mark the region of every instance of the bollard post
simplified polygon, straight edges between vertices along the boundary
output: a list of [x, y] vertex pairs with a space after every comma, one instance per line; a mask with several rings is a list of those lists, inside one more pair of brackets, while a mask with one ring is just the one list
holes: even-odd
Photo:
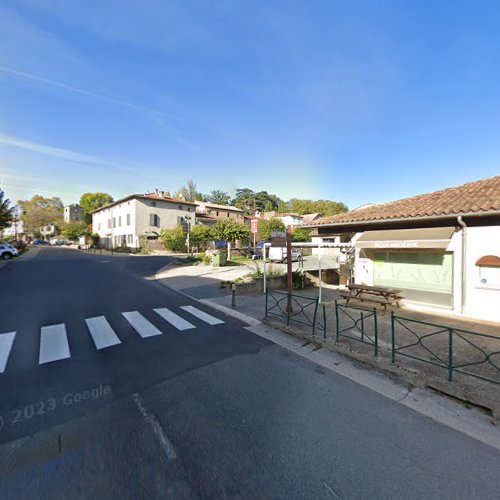
[[232, 287], [232, 300], [231, 304], [233, 308], [234, 307], [236, 306], [236, 301], [235, 297], [236, 293], [236, 285], [237, 284], [233, 283], [231, 289]]

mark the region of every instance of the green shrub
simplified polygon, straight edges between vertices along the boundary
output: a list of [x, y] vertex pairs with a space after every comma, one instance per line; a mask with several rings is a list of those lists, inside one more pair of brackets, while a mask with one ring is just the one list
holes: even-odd
[[186, 251], [186, 236], [181, 227], [178, 227], [173, 229], [167, 230], [166, 229], [162, 230], [160, 235], [160, 239], [165, 245], [167, 249], [178, 252], [182, 252]]
[[286, 230], [285, 226], [281, 219], [273, 218], [275, 219], [263, 220], [259, 221], [259, 230], [260, 236], [262, 240], [271, 240], [271, 232], [285, 232]]
[[292, 231], [292, 241], [295, 242], [310, 242], [311, 240], [310, 231], [306, 229], [298, 228], [297, 228]]
[[190, 233], [190, 243], [192, 246], [203, 247], [203, 248], [207, 247], [208, 243], [214, 239], [212, 227], [211, 229], [209, 226], [201, 225], [195, 225], [192, 229]]
[[292, 278], [293, 288], [296, 289], [304, 289], [306, 286], [306, 273], [302, 270], [299, 269], [292, 272]]

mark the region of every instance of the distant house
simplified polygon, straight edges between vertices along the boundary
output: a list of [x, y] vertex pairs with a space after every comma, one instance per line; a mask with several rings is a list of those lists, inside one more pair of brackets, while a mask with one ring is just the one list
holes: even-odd
[[202, 213], [196, 212], [195, 216], [196, 224], [210, 226], [208, 227], [213, 227], [217, 222], [218, 218], [212, 217], [204, 213]]
[[184, 227], [195, 224], [195, 212], [196, 204], [179, 199], [165, 196], [162, 191], [157, 190], [153, 193], [133, 194], [125, 197], [92, 212], [92, 230], [100, 236], [101, 243], [108, 247], [126, 246], [136, 248], [141, 245], [141, 239], [157, 240], [162, 229], [172, 229], [178, 226]]
[[350, 241], [355, 244], [354, 277], [356, 283], [391, 287], [403, 290], [406, 304], [448, 311], [474, 318], [500, 322], [500, 176], [379, 205], [370, 205], [344, 213], [318, 220], [307, 226], [318, 230], [318, 236], [327, 241]]
[[303, 216], [295, 213], [278, 213], [274, 211], [269, 212], [264, 212], [263, 216], [266, 219], [279, 219], [283, 222], [286, 227], [290, 226], [300, 226], [304, 224], [304, 220]]
[[40, 232], [45, 240], [49, 241], [51, 237], [57, 236], [58, 233], [57, 228], [54, 224], [47, 224], [45, 225], [40, 227]]
[[22, 220], [14, 220], [11, 225], [3, 229], [2, 234], [3, 237], [14, 238], [19, 237], [24, 234], [24, 225]]
[[77, 222], [84, 222], [84, 210], [80, 205], [76, 204], [72, 204], [64, 207], [64, 220], [66, 223]]
[[207, 217], [217, 220], [224, 219], [232, 219], [240, 223], [244, 223], [243, 214], [243, 210], [233, 206], [229, 206], [210, 203], [208, 202], [196, 201], [196, 208], [197, 218], [200, 214], [200, 221], [204, 220], [208, 220]]
[[311, 224], [313, 223], [321, 218], [321, 214], [319, 213], [312, 213], [310, 214], [305, 214], [302, 216], [304, 225], [305, 224]]

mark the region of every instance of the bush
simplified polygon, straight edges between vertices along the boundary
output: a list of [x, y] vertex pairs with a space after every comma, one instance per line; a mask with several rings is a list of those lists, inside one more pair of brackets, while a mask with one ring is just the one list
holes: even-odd
[[302, 270], [299, 269], [292, 272], [292, 276], [293, 288], [296, 289], [304, 289], [306, 286], [306, 273]]
[[179, 252], [186, 252], [186, 236], [181, 227], [176, 227], [178, 228], [167, 230], [165, 229], [161, 231], [160, 240], [165, 244], [166, 248], [172, 251]]
[[190, 233], [190, 243], [192, 246], [203, 247], [207, 247], [208, 243], [214, 239], [213, 234], [213, 230], [209, 226], [201, 225], [195, 225], [192, 229]]
[[217, 240], [223, 240], [232, 242], [236, 240], [247, 240], [250, 236], [250, 229], [244, 224], [238, 223], [231, 219], [220, 219], [215, 225], [213, 231], [213, 237]]
[[311, 240], [310, 231], [306, 229], [297, 228], [292, 231], [292, 241], [295, 242], [310, 242]]
[[81, 236], [88, 236], [89, 232], [86, 223], [73, 223], [73, 222], [65, 225], [61, 231], [61, 235], [65, 238], [71, 240], [77, 240]]
[[100, 241], [100, 237], [99, 234], [95, 233], [94, 233], [92, 234], [91, 234], [90, 238], [92, 246], [98, 246]]
[[285, 226], [281, 219], [275, 219], [263, 220], [259, 221], [259, 230], [260, 236], [262, 240], [271, 240], [271, 232], [285, 232], [286, 230]]

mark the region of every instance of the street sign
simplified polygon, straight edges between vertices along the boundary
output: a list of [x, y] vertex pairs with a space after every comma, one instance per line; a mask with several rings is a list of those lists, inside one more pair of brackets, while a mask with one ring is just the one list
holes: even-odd
[[260, 222], [256, 219], [252, 219], [251, 222], [251, 233], [254, 234], [258, 233], [258, 222]]
[[286, 233], [284, 232], [272, 232], [271, 235], [271, 247], [285, 247], [286, 245]]

